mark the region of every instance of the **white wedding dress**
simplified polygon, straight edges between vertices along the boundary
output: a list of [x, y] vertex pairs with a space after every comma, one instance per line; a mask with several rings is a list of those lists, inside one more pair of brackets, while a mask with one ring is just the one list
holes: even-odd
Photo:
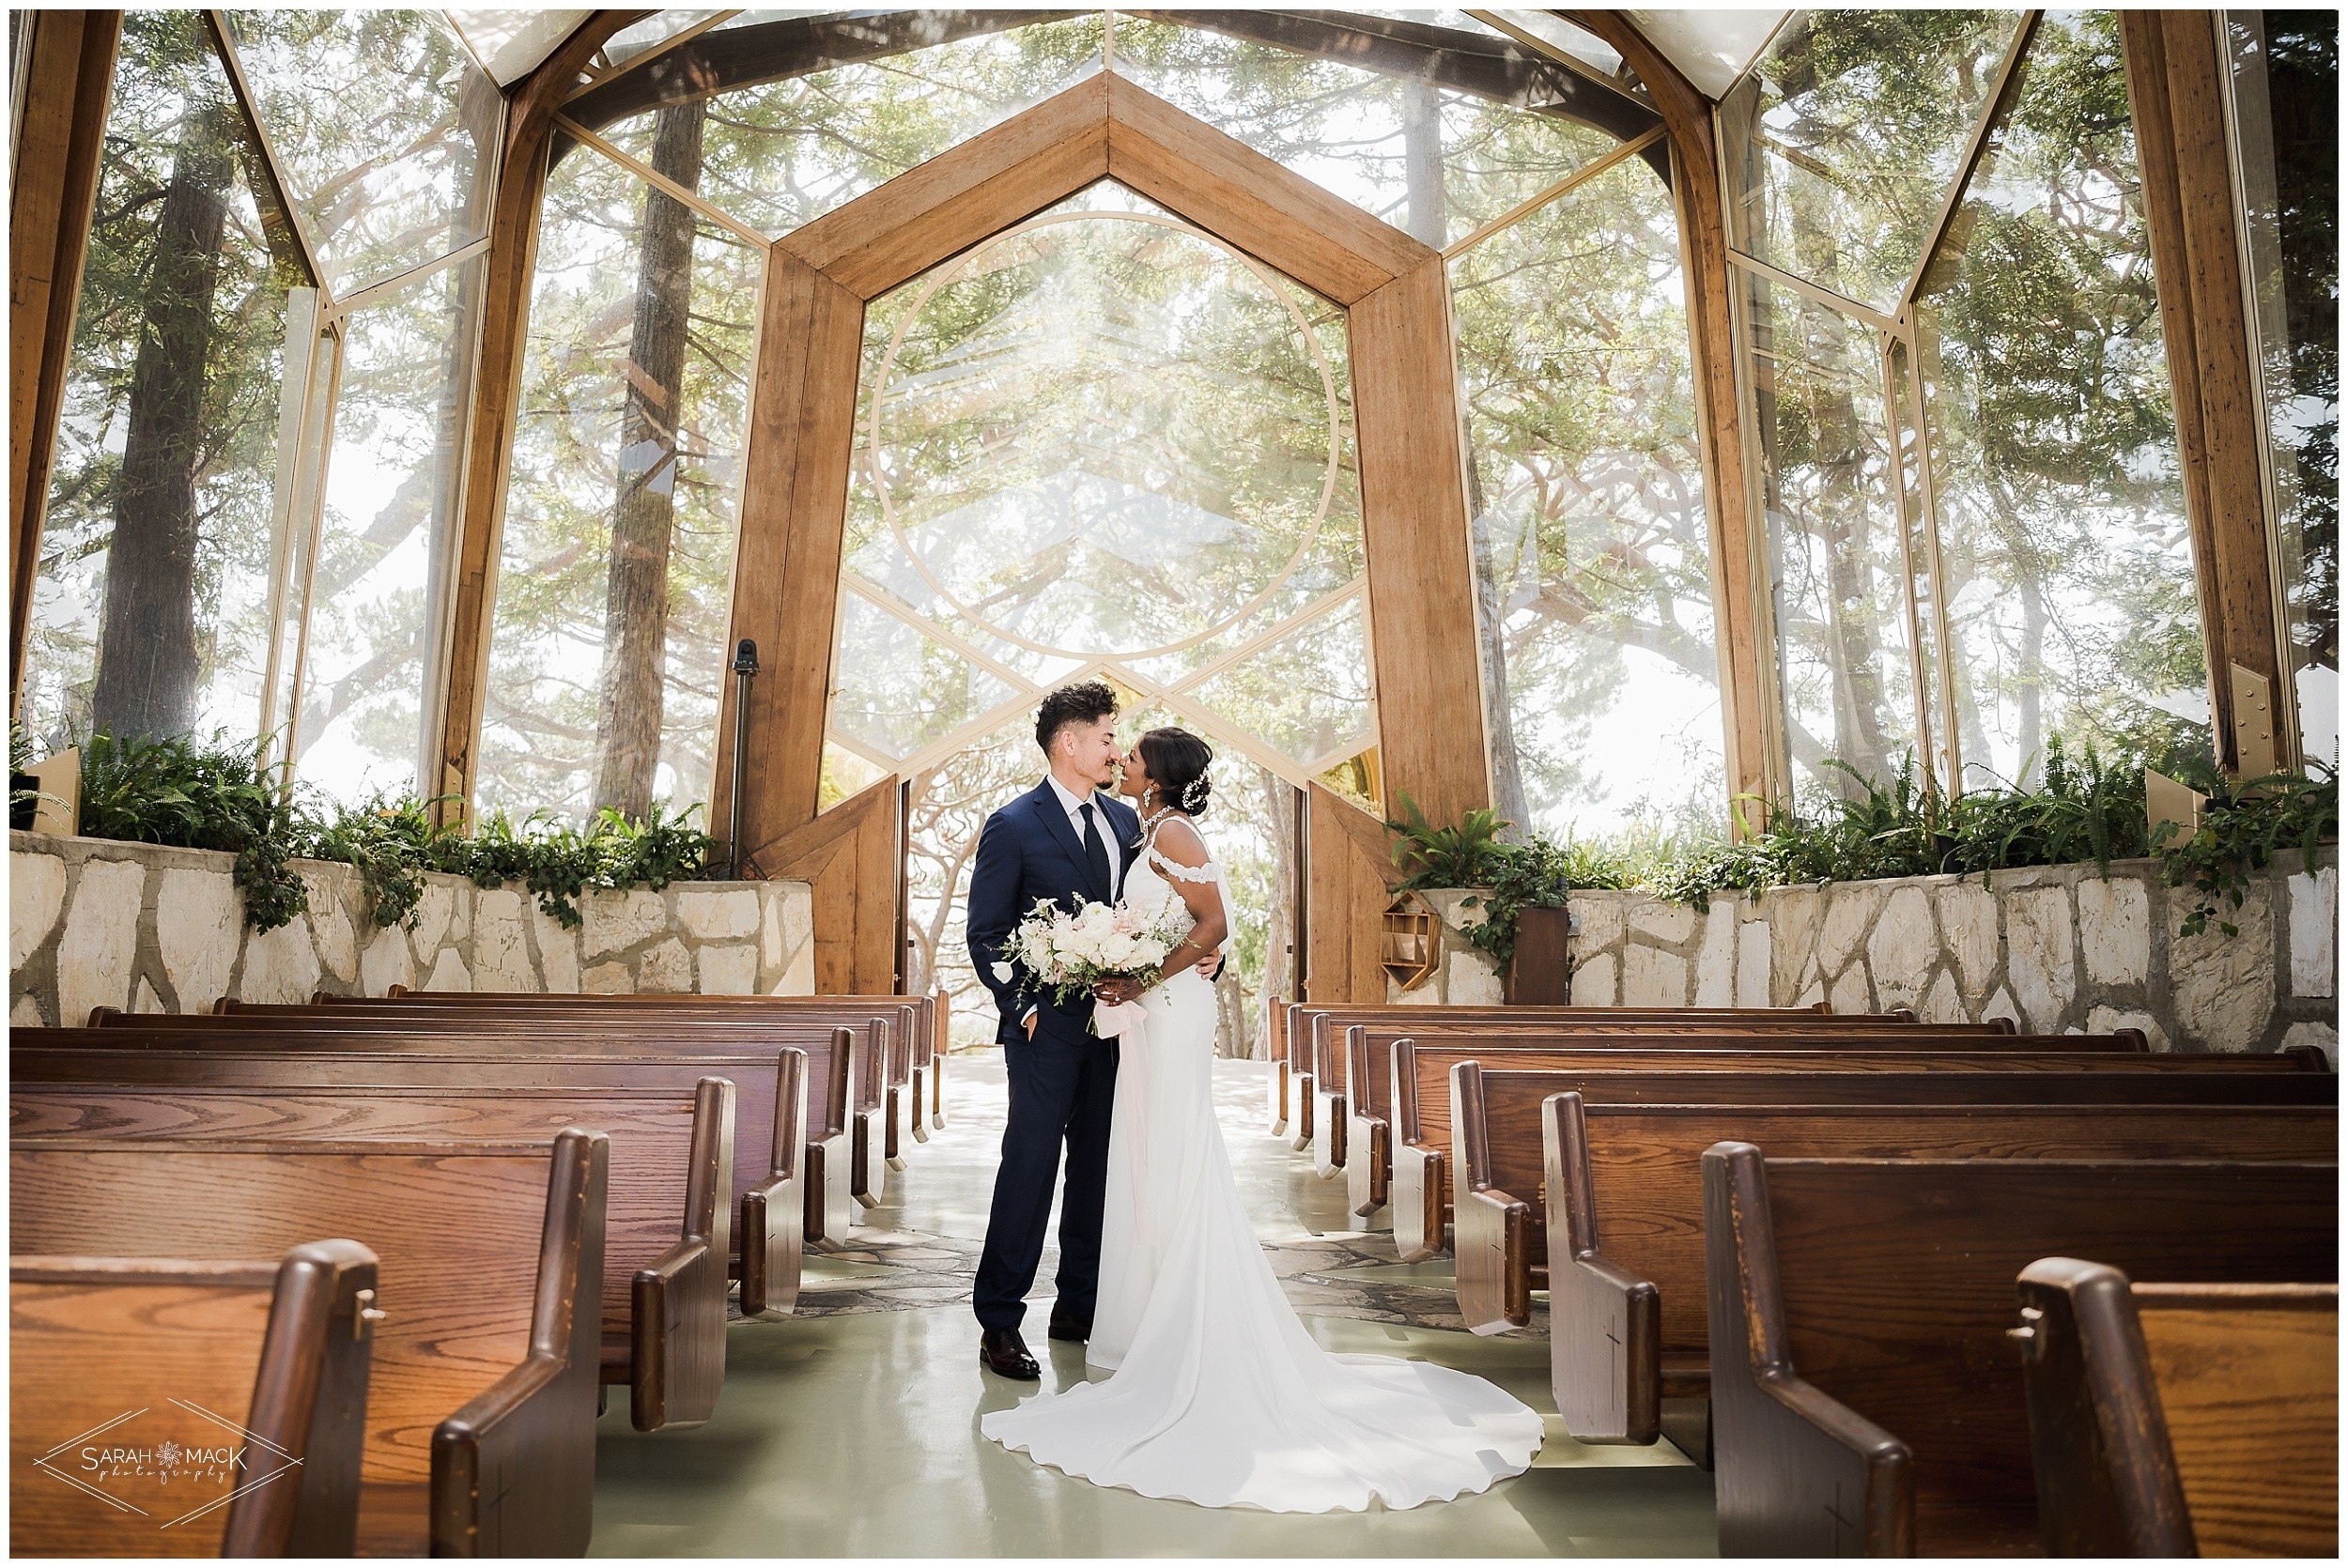
[[[1154, 1497], [1294, 1513], [1408, 1507], [1479, 1490], [1527, 1468], [1543, 1439], [1541, 1417], [1485, 1379], [1427, 1362], [1322, 1351], [1289, 1305], [1244, 1210], [1213, 1110], [1211, 1083], [1216, 1012], [1212, 982], [1186, 969], [1144, 997], [1145, 1029], [1122, 1035], [1109, 1146], [1101, 1276], [1088, 1361], [1114, 1376], [1028, 1399], [981, 1419], [984, 1436], [1074, 1476]], [[1216, 882], [1228, 910], [1228, 886], [1218, 866], [1191, 870], [1163, 857], [1152, 843], [1128, 871], [1123, 899], [1138, 908], [1178, 897], [1165, 877]]]

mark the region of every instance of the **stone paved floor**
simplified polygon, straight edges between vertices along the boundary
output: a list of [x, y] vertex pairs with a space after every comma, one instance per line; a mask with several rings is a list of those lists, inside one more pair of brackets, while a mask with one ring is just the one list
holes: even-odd
[[[1548, 1389], [1545, 1324], [1493, 1337], [1460, 1333], [1447, 1263], [1400, 1267], [1383, 1233], [1354, 1230], [1338, 1184], [1313, 1177], [1308, 1160], [1265, 1131], [1259, 1064], [1218, 1064], [1217, 1107], [1244, 1195], [1288, 1294], [1327, 1348], [1419, 1357], [1489, 1376], [1549, 1417], [1549, 1441], [1531, 1470], [1477, 1496], [1408, 1511], [1305, 1516], [1207, 1509], [1077, 1482], [984, 1441], [976, 1422], [1028, 1391], [981, 1371], [967, 1303], [999, 1146], [1005, 1096], [998, 1054], [955, 1055], [948, 1065], [950, 1125], [917, 1146], [885, 1203], [842, 1248], [810, 1258], [799, 1313], [788, 1321], [731, 1324], [727, 1387], [715, 1419], [701, 1429], [648, 1436], [632, 1431], [619, 1399], [600, 1424], [595, 1555], [928, 1556], [1709, 1556], [1715, 1550], [1710, 1477], [1671, 1449], [1583, 1448], [1559, 1431]], [[1085, 1377], [1080, 1346], [1053, 1345], [1035, 1334], [1049, 1387]], [[1047, 1252], [1028, 1324], [1044, 1316], [1054, 1260]]]

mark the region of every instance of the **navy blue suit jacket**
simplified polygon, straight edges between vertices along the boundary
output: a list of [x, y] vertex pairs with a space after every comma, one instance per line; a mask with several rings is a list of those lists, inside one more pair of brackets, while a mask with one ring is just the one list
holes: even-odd
[[[1005, 950], [1015, 929], [1038, 899], [1050, 899], [1074, 911], [1088, 899], [1108, 903], [1111, 888], [1096, 885], [1081, 840], [1048, 780], [989, 816], [981, 834], [967, 899], [966, 942], [978, 976], [994, 995], [999, 1014], [998, 1041], [1009, 1045], [1029, 1039], [1020, 1021], [1030, 1005], [1039, 1007], [1036, 1038], [1075, 1046], [1095, 1042], [1087, 1026], [1092, 1006], [1089, 997], [1074, 997], [1065, 1007], [1055, 1003], [1035, 976]], [[1095, 792], [1105, 847], [1122, 874], [1135, 859], [1140, 820], [1129, 805], [1104, 792]], [[998, 979], [993, 965], [1007, 960], [1012, 966], [1012, 979]]]

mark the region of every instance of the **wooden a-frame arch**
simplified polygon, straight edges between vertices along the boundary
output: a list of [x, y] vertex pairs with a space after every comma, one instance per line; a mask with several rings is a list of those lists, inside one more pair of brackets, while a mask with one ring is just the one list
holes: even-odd
[[[770, 250], [747, 456], [731, 637], [757, 640], [766, 671], [752, 684], [742, 809], [744, 849], [767, 875], [781, 875], [817, 812], [866, 301], [1105, 177], [1119, 182], [1347, 308], [1383, 775], [1438, 822], [1490, 803], [1463, 459], [1444, 265], [1440, 254], [1124, 80], [1105, 72], [1089, 79], [782, 238]], [[711, 821], [728, 821], [734, 724], [731, 688], [721, 715]]]

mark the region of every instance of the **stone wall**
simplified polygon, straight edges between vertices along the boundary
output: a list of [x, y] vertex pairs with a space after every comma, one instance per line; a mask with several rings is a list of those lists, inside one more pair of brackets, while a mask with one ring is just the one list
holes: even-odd
[[[2254, 877], [2243, 909], [2228, 913], [2240, 934], [2177, 935], [2191, 902], [2190, 890], [2165, 886], [2156, 861], [2114, 862], [2107, 880], [2092, 865], [2030, 869], [1967, 877], [1951, 876], [1770, 889], [1754, 896], [1714, 898], [1708, 915], [1638, 892], [1583, 891], [1570, 898], [1573, 1002], [1585, 1005], [1789, 1007], [1826, 1001], [1840, 1013], [1908, 1008], [1939, 1022], [2010, 1017], [2027, 1030], [2051, 1033], [2142, 1027], [2157, 1049], [2247, 1052], [2310, 1042], [2332, 1053], [2337, 1031], [2338, 853], [2327, 848], [2310, 869], [2292, 852]], [[1480, 955], [1447, 930], [1440, 978], [1396, 1001], [1497, 1001], [1499, 982]], [[1459, 923], [1458, 895], [1429, 895], [1450, 923]]]
[[273, 931], [257, 935], [245, 927], [230, 854], [13, 832], [10, 859], [11, 944], [10, 1022], [21, 1024], [80, 1022], [100, 1004], [154, 1012], [204, 1011], [222, 994], [260, 1002], [305, 1002], [315, 991], [381, 995], [394, 983], [425, 990], [808, 994], [814, 989], [811, 891], [805, 883], [680, 883], [664, 889], [599, 893], [581, 899], [582, 927], [566, 930], [521, 887], [485, 889], [456, 876], [430, 875], [411, 930], [373, 928], [357, 870], [336, 863], [295, 862], [309, 893], [310, 911]]

